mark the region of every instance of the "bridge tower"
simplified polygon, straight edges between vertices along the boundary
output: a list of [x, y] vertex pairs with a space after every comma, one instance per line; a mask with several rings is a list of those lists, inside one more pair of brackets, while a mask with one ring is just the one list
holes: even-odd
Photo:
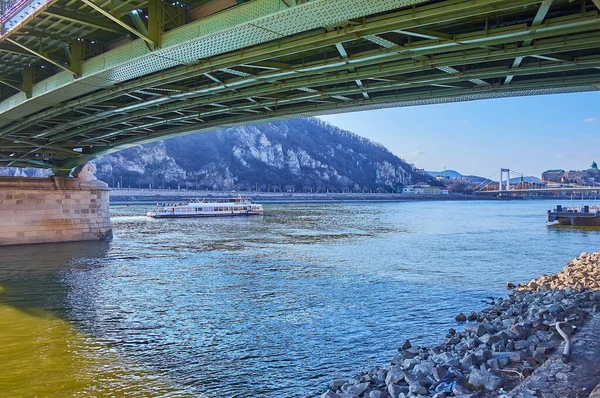
[[501, 168], [500, 170], [499, 183], [499, 191], [504, 191], [504, 176], [506, 173], [506, 191], [510, 191], [510, 169], [505, 168]]

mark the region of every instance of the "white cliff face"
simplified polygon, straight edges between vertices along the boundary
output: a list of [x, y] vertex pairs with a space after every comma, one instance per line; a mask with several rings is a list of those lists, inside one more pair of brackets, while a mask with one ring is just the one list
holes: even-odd
[[[374, 190], [397, 191], [404, 185], [426, 179], [415, 172], [413, 167], [391, 153], [382, 146], [357, 135], [340, 129], [316, 119], [299, 119], [290, 121], [232, 128], [214, 132], [191, 135], [134, 147], [96, 160], [98, 178], [112, 185], [113, 181], [123, 182], [123, 186], [142, 187], [187, 187], [191, 188], [236, 190], [247, 189], [311, 191], [323, 190], [338, 191], [367, 191]], [[0, 169], [0, 173], [7, 173], [6, 169]], [[24, 172], [20, 169], [11, 173]]]
[[411, 183], [411, 178], [410, 174], [405, 171], [401, 166], [395, 166], [387, 161], [382, 162], [377, 164], [376, 181], [377, 183], [386, 186], [392, 186], [396, 183], [399, 182], [405, 185]]
[[299, 164], [303, 167], [305, 167], [313, 169], [320, 168], [322, 164], [321, 163], [321, 162], [314, 159], [313, 159], [307, 151], [301, 148], [300, 147], [297, 151], [296, 156], [298, 158]]
[[293, 150], [289, 149], [287, 152], [287, 166], [288, 168], [293, 174], [298, 175], [300, 174], [300, 163], [297, 155]]
[[47, 169], [35, 168], [27, 168], [5, 167], [0, 167], [0, 176], [5, 177], [35, 177], [39, 178], [48, 177], [52, 175], [51, 171]]

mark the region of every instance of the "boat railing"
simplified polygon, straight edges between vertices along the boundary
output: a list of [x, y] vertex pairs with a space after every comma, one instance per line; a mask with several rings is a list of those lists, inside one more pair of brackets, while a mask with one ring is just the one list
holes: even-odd
[[599, 213], [600, 211], [600, 206], [591, 206], [585, 205], [583, 206], [568, 206], [564, 207], [560, 206], [557, 206], [556, 211], [559, 212], [567, 212], [588, 213]]

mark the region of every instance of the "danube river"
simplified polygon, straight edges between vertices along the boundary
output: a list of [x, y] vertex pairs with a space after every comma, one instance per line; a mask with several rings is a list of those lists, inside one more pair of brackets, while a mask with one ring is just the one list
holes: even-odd
[[505, 295], [505, 281], [519, 282], [561, 269], [565, 263], [583, 251], [596, 251], [600, 245], [600, 230], [545, 226], [545, 211], [557, 203], [544, 201], [466, 201], [458, 202], [428, 202], [265, 205], [265, 216], [228, 218], [156, 220], [143, 217], [149, 206], [112, 206], [115, 239], [109, 243], [90, 242], [0, 248], [0, 397], [132, 396], [199, 397], [302, 397], [314, 394], [334, 377], [350, 376], [369, 366], [386, 364], [407, 337], [414, 343], [440, 343], [448, 327], [456, 327], [455, 314], [483, 308], [486, 299]]

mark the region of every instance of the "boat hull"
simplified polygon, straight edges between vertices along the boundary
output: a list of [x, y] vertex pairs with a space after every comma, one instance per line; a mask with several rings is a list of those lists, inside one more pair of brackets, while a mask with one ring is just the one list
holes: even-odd
[[598, 215], [587, 213], [565, 212], [548, 212], [547, 217], [547, 222], [552, 223], [557, 223], [561, 225], [580, 226], [600, 226], [600, 216]]
[[147, 216], [153, 218], [194, 218], [217, 217], [225, 217], [240, 216], [244, 216], [263, 215], [263, 212], [249, 212], [245, 213], [234, 213], [212, 214], [168, 214], [170, 213], [163, 214], [147, 213]]

